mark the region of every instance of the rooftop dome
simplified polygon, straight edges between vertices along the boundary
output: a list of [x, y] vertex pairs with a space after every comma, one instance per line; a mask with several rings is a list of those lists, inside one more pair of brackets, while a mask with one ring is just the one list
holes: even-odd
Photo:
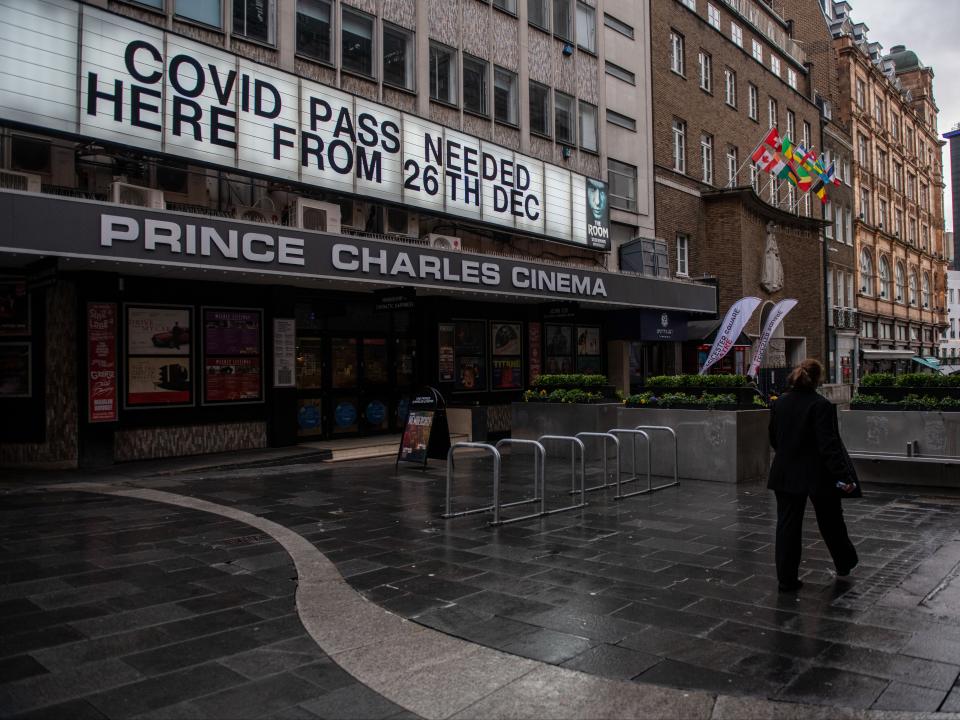
[[923, 66], [915, 52], [906, 49], [905, 45], [897, 45], [891, 48], [890, 53], [883, 59], [890, 60], [894, 63], [898, 73], [922, 68]]

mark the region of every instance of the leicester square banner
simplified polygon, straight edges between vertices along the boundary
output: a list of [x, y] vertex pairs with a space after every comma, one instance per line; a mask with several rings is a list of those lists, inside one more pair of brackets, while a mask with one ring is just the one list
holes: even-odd
[[748, 370], [748, 376], [752, 377], [756, 377], [758, 370], [769, 344], [771, 338], [779, 325], [787, 314], [796, 306], [798, 301], [794, 299], [783, 299], [774, 306], [769, 315], [760, 337], [751, 363]]
[[756, 308], [762, 301], [756, 297], [749, 296], [740, 299], [729, 308], [719, 328], [707, 359], [700, 371], [701, 375], [706, 373], [710, 367], [725, 356], [730, 350]]

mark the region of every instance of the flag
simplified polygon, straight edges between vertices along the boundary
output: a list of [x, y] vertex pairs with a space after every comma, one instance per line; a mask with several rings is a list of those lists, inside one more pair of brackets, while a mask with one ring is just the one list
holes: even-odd
[[787, 313], [788, 313], [796, 306], [798, 301], [794, 299], [784, 299], [777, 303], [772, 309], [759, 339], [757, 343], [753, 358], [748, 370], [747, 374], [752, 377], [756, 377], [758, 370], [773, 334]]
[[815, 185], [813, 186], [812, 191], [820, 200], [823, 205], [824, 205], [828, 202], [826, 192], [826, 186], [822, 179], [818, 179]]
[[756, 308], [762, 301], [756, 297], [749, 296], [740, 299], [730, 307], [717, 331], [717, 335], [712, 345], [706, 361], [701, 369], [699, 374], [703, 375], [714, 364], [725, 356], [730, 350]]

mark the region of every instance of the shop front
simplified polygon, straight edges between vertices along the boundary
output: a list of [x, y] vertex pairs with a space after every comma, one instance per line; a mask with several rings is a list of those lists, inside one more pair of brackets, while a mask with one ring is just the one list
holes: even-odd
[[625, 343], [617, 310], [657, 307], [657, 312], [714, 313], [714, 290], [708, 286], [497, 256], [487, 256], [402, 243], [6, 190], [0, 193], [0, 222], [7, 232], [0, 256], [10, 294], [25, 318], [4, 343], [2, 458], [5, 462], [91, 463], [293, 444], [307, 440], [399, 431], [411, 393], [424, 385], [438, 388], [451, 407], [486, 408], [490, 430], [509, 431], [501, 415], [537, 375], [548, 372], [607, 372], [611, 353], [620, 353]]

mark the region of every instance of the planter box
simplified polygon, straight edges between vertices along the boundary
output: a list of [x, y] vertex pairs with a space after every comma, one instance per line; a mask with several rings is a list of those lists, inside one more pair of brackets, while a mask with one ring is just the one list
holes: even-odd
[[564, 385], [557, 385], [546, 387], [531, 387], [530, 389], [538, 392], [544, 389], [548, 394], [557, 389], [565, 391], [575, 389], [583, 390], [585, 392], [600, 393], [605, 399], [612, 400], [616, 399], [617, 387], [611, 384], [594, 386], [587, 386], [566, 384]]
[[960, 387], [913, 387], [883, 386], [871, 387], [859, 386], [857, 391], [861, 394], [879, 395], [887, 400], [896, 402], [902, 400], [909, 394], [939, 398], [947, 397], [960, 399]]
[[[916, 441], [920, 457], [960, 457], [960, 413], [936, 411], [878, 410], [852, 409], [839, 412], [841, 435], [849, 453], [891, 453], [905, 455], [907, 444]], [[895, 458], [876, 460], [853, 459], [862, 482], [892, 483], [960, 488], [960, 465], [946, 465], [935, 462], [899, 461]]]
[[[766, 480], [770, 466], [771, 452], [768, 440], [769, 409], [729, 410], [638, 408], [622, 407], [618, 413], [619, 427], [632, 428], [638, 425], [661, 425], [670, 427], [676, 432], [679, 446], [679, 478], [735, 483]], [[673, 447], [666, 433], [654, 433], [652, 437], [653, 445], [653, 472], [660, 476], [672, 476]], [[630, 450], [624, 442], [624, 465], [629, 466]], [[643, 454], [641, 441], [638, 451], [638, 463], [643, 469]]]
[[648, 388], [644, 387], [643, 392], [651, 392], [658, 396], [669, 393], [682, 393], [699, 397], [704, 394], [717, 395], [733, 395], [736, 399], [738, 407], [746, 409], [752, 407], [753, 397], [759, 394], [753, 387], [737, 387], [727, 388], [723, 387], [671, 388]]
[[542, 435], [574, 435], [580, 432], [604, 432], [613, 427], [617, 427], [617, 410], [623, 406], [618, 402], [612, 403], [578, 404], [530, 402], [514, 402], [511, 409], [512, 430], [510, 435], [514, 438], [535, 440]]

